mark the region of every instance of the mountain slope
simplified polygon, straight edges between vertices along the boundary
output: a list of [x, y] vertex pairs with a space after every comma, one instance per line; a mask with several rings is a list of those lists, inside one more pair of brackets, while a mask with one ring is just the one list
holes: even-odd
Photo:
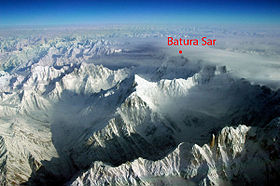
[[[278, 106], [279, 92], [263, 87], [252, 85], [246, 81], [232, 77], [224, 67], [204, 66], [197, 68], [198, 72], [187, 72], [186, 79], [182, 78], [169, 80], [165, 79], [152, 82], [134, 73], [133, 69], [127, 69], [111, 70], [102, 66], [97, 66], [92, 64], [82, 63], [78, 65], [66, 65], [59, 68], [44, 66], [32, 66], [30, 73], [26, 77], [15, 73], [10, 77], [2, 76], [7, 87], [1, 94], [0, 106], [1, 138], [1, 167], [3, 177], [2, 184], [17, 184], [25, 182], [30, 185], [62, 184], [68, 180], [75, 174], [81, 170], [88, 169], [93, 162], [98, 161], [117, 166], [140, 157], [154, 161], [162, 158], [172, 151], [182, 142], [201, 145], [208, 142], [211, 135], [216, 133], [228, 124], [245, 123], [249, 125], [261, 126], [275, 117], [280, 111]], [[176, 73], [165, 68], [166, 72]], [[261, 112], [264, 117], [260, 119]]]

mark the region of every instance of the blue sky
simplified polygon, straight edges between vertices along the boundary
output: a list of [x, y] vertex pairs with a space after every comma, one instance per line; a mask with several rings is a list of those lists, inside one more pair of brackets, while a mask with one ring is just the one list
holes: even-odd
[[259, 23], [280, 24], [280, 1], [263, 1], [257, 0], [253, 1], [227, 0], [221, 1], [215, 0], [209, 1], [191, 0], [187, 1], [181, 0], [153, 0], [130, 1], [124, 0], [79, 0], [75, 1], [69, 0], [58, 0], [54, 1], [42, 0], [27, 0], [23, 1], [17, 0], [2, 0], [0, 3], [0, 25], [50, 25], [73, 24], [119, 24], [155, 23], [190, 23], [195, 24], [206, 23], [210, 24], [215, 23]]

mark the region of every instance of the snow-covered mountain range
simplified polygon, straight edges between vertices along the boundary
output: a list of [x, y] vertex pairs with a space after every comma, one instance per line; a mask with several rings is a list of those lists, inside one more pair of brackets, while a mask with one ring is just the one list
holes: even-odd
[[162, 159], [155, 161], [139, 158], [131, 162], [127, 162], [116, 167], [113, 167], [98, 161], [93, 164], [89, 170], [84, 172], [73, 181], [70, 185], [104, 185], [108, 184], [117, 185], [254, 185], [259, 184], [263, 185], [276, 183], [279, 175], [279, 123], [279, 117], [266, 126], [264, 130], [253, 127], [248, 127], [244, 125], [240, 125], [236, 128], [232, 127], [226, 127], [221, 130], [217, 137], [213, 136], [210, 142], [202, 146], [196, 145], [192, 145], [186, 142], [180, 143], [176, 149]]
[[48, 36], [22, 39], [17, 43], [12, 43], [12, 38], [1, 43], [0, 58], [1, 63], [0, 84], [0, 180], [1, 185], [122, 185], [198, 185], [273, 184], [280, 173], [279, 166], [279, 137], [280, 91], [269, 86], [261, 85], [241, 77], [225, 65], [209, 63], [204, 60], [189, 59], [185, 56], [172, 55], [164, 49], [149, 44], [137, 46], [128, 42], [126, 46], [120, 38], [126, 37], [135, 39], [135, 35], [142, 39], [146, 38], [163, 37], [168, 34], [163, 32], [141, 33], [122, 30], [115, 39], [110, 32], [100, 40], [97, 36], [74, 37], [58, 36], [54, 39]]

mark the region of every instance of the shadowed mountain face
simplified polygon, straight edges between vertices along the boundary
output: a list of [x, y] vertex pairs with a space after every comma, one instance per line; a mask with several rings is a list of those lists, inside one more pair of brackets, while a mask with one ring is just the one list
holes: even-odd
[[[214, 64], [211, 57], [206, 60], [203, 52], [194, 59], [195, 51], [184, 51], [181, 56], [175, 55], [164, 47], [158, 33], [148, 36], [142, 33], [127, 30], [116, 38], [96, 34], [84, 37], [72, 36], [62, 36], [41, 38], [37, 40], [29, 40], [19, 39], [18, 46], [11, 43], [4, 43], [5, 47], [0, 46], [0, 54], [1, 68], [6, 71], [0, 71], [0, 184], [5, 185], [104, 185], [108, 184], [125, 185], [169, 185], [200, 184], [204, 185], [251, 184], [273, 184], [279, 175], [278, 156], [278, 119], [280, 112], [280, 91], [263, 85], [259, 85], [250, 78], [241, 78], [232, 62], [224, 64], [220, 62], [231, 50], [214, 49], [210, 48], [205, 51], [221, 57]], [[132, 38], [125, 44], [123, 37]], [[261, 162], [259, 168], [253, 165], [257, 162]], [[230, 53], [229, 58], [238, 54]], [[260, 59], [256, 56], [247, 59]], [[269, 63], [275, 63], [269, 57]], [[278, 76], [271, 74], [272, 79]], [[148, 43], [145, 37], [150, 37]], [[269, 72], [265, 67], [264, 73]], [[247, 54], [240, 54], [242, 58]], [[139, 38], [134, 38], [136, 34]]]

